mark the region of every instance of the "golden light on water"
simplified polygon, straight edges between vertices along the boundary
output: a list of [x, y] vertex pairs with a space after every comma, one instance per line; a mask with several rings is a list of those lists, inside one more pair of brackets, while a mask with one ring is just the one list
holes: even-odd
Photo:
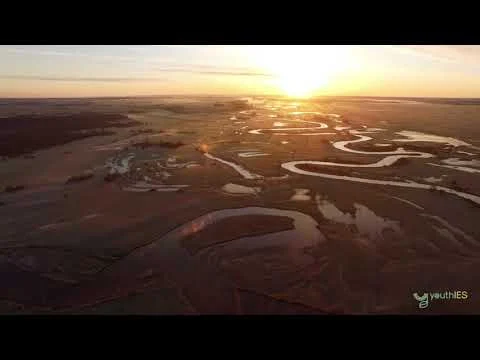
[[259, 67], [273, 74], [273, 84], [287, 95], [293, 97], [308, 97], [313, 95], [317, 91], [328, 85], [334, 76], [346, 68], [349, 60], [349, 51], [347, 47], [343, 46], [300, 46], [294, 45], [290, 46], [265, 46], [253, 48], [253, 55]]

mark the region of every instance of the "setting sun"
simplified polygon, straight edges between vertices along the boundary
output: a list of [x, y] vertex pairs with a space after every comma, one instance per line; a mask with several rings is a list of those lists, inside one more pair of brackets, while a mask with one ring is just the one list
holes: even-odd
[[309, 97], [316, 91], [327, 85], [334, 75], [344, 69], [348, 59], [347, 48], [340, 46], [268, 46], [264, 47], [254, 47], [254, 57], [259, 67], [272, 73], [273, 77], [273, 85], [281, 90], [287, 95], [293, 97]]

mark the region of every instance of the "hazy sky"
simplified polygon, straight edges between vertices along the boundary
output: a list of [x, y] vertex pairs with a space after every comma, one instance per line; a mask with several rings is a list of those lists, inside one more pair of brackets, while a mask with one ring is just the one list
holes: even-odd
[[210, 94], [233, 95], [256, 94], [293, 94], [383, 96], [480, 97], [480, 46], [259, 46], [186, 46], [106, 45], [22, 46], [6, 45], [0, 47], [0, 97], [57, 97], [158, 95], [167, 94]]

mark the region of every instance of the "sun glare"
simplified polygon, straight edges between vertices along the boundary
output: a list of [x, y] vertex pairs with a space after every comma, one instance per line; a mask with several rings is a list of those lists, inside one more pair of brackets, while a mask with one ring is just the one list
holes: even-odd
[[347, 47], [343, 46], [260, 46], [254, 48], [254, 56], [259, 67], [272, 74], [275, 87], [279, 88], [287, 95], [293, 97], [308, 97], [314, 95], [315, 92], [327, 85], [332, 78], [346, 66], [348, 58]]

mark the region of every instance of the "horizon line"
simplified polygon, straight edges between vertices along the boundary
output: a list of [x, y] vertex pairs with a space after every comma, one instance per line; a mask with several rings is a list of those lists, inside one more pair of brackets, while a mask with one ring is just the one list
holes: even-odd
[[271, 97], [277, 97], [290, 98], [293, 100], [312, 100], [320, 98], [374, 98], [397, 99], [453, 99], [476, 100], [480, 100], [480, 97], [451, 97], [429, 96], [408, 96], [366, 95], [318, 95], [305, 98], [298, 98], [280, 94], [263, 94], [265, 95], [241, 94], [224, 95], [216, 94], [200, 94], [157, 94], [147, 95], [103, 96], [80, 96], [72, 97], [68, 96], [62, 97], [0, 97], [0, 100], [62, 100], [85, 99], [114, 99], [137, 98], [171, 97], [223, 97], [227, 98], [238, 97], [252, 97], [256, 98]]

